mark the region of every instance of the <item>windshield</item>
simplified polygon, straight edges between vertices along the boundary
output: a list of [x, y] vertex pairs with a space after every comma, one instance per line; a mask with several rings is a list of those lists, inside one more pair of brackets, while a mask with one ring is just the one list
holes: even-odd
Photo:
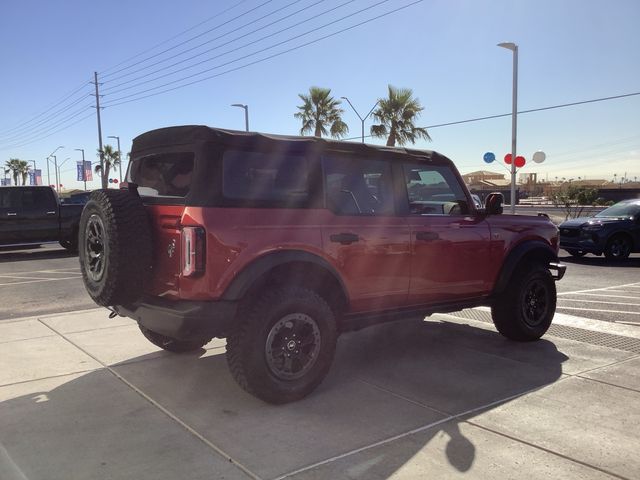
[[623, 203], [621, 202], [610, 207], [595, 215], [597, 217], [630, 217], [634, 216], [640, 212], [640, 205], [632, 203]]

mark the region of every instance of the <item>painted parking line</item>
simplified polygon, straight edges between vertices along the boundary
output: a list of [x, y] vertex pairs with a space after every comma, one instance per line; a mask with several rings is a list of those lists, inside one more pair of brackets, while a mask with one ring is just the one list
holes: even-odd
[[76, 276], [72, 276], [74, 277], [66, 277], [51, 279], [50, 278], [46, 279], [36, 279], [25, 281], [16, 282], [4, 283], [0, 283], [0, 286], [8, 286], [26, 284], [36, 283], [43, 282], [58, 281], [72, 279], [77, 279], [80, 277]]
[[640, 315], [640, 312], [634, 312], [614, 310], [597, 309], [572, 307], [557, 306], [558, 309], [571, 310], [585, 311], [592, 312], [599, 312], [610, 313], [623, 314], [636, 315]]
[[640, 308], [640, 303], [615, 302], [611, 302], [596, 300], [574, 299], [562, 298], [561, 301], [576, 302], [584, 303], [605, 304], [617, 305], [632, 306], [639, 306]]
[[611, 298], [621, 298], [626, 299], [637, 300], [638, 296], [637, 295], [633, 296], [615, 295], [610, 295], [605, 293], [601, 294], [595, 293], [581, 293], [579, 294], [573, 294], [571, 295], [584, 296], [598, 297]]
[[22, 272], [24, 271], [15, 272], [11, 272], [4, 274], [3, 272], [0, 276], [17, 274], [21, 275], [25, 275], [37, 273], [74, 273], [73, 270], [79, 271], [79, 268], [67, 267], [68, 268], [53, 269], [30, 271]]
[[581, 290], [568, 292], [561, 292], [557, 294], [558, 296], [576, 294], [580, 294], [589, 292], [606, 291], [613, 289], [630, 287], [633, 288], [640, 288], [640, 282], [634, 282], [636, 283], [625, 284], [607, 287]]

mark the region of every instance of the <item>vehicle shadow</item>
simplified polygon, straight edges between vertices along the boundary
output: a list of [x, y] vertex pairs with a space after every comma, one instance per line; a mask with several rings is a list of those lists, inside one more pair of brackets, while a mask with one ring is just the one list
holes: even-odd
[[562, 256], [558, 257], [561, 261], [566, 263], [590, 266], [612, 267], [619, 268], [636, 268], [640, 267], [640, 256], [633, 255], [624, 260], [610, 260], [602, 256], [597, 256], [588, 254], [583, 257], [574, 257], [570, 255]]
[[13, 262], [35, 260], [39, 260], [63, 258], [76, 257], [79, 254], [70, 252], [62, 247], [56, 248], [30, 247], [18, 250], [16, 247], [0, 247], [0, 263], [7, 262]]
[[[0, 439], [7, 453], [27, 478], [67, 479], [72, 478], [211, 478], [212, 471], [221, 476], [231, 463], [216, 455], [173, 419], [177, 418], [199, 435], [262, 478], [274, 478], [405, 433], [416, 432], [388, 444], [386, 454], [374, 448], [338, 460], [349, 467], [349, 478], [388, 478], [430, 443], [447, 445], [429, 449], [436, 462], [453, 467], [452, 473], [469, 471], [479, 455], [490, 455], [490, 451], [481, 451], [465, 433], [464, 420], [559, 379], [566, 356], [548, 339], [526, 344], [511, 343], [492, 331], [455, 323], [404, 321], [401, 329], [394, 323], [344, 335], [340, 340], [337, 355], [329, 376], [313, 394], [299, 402], [280, 406], [268, 405], [243, 391], [230, 377], [222, 347], [179, 355], [159, 353], [137, 357], [113, 366], [111, 371], [103, 369], [73, 377], [63, 377], [3, 387], [0, 408]], [[317, 478], [338, 478], [343, 474], [334, 472]], [[148, 398], [166, 410], [161, 411]]]

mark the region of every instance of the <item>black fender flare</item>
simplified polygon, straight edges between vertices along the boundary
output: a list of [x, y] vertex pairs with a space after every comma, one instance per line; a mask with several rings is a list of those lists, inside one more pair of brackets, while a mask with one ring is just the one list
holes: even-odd
[[494, 287], [493, 291], [493, 295], [499, 294], [505, 291], [511, 277], [521, 260], [528, 255], [535, 255], [540, 262], [546, 266], [550, 264], [558, 262], [557, 254], [551, 246], [543, 241], [539, 240], [530, 240], [519, 244], [508, 253]]
[[287, 250], [268, 253], [253, 261], [237, 274], [226, 289], [221, 298], [223, 300], [236, 301], [240, 300], [251, 287], [255, 281], [274, 268], [290, 263], [308, 263], [321, 267], [334, 277], [341, 289], [345, 299], [349, 300], [347, 290], [341, 277], [335, 269], [326, 260], [319, 256], [302, 250]]

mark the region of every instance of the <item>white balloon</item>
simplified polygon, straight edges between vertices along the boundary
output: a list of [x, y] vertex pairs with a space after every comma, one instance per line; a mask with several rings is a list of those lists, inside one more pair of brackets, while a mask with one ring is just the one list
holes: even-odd
[[544, 162], [546, 158], [546, 154], [542, 151], [536, 151], [533, 155], [532, 160], [536, 163], [540, 163]]

